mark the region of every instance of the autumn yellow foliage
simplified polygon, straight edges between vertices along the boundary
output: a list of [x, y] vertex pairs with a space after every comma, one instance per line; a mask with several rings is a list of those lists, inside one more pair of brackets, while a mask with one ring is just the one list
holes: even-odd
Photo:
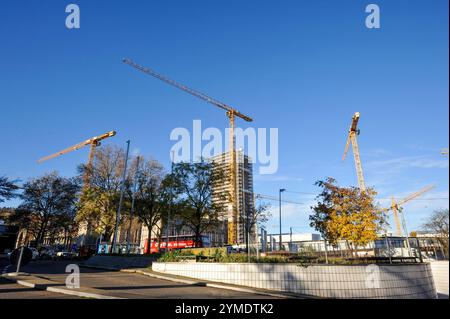
[[311, 226], [320, 232], [324, 238], [332, 244], [336, 244], [340, 240], [344, 240], [351, 243], [355, 246], [363, 246], [376, 239], [385, 222], [385, 216], [375, 204], [374, 199], [376, 192], [374, 189], [370, 188], [363, 192], [358, 187], [339, 187], [334, 179], [328, 178], [324, 181], [320, 181], [315, 184], [322, 188], [322, 192], [318, 197], [318, 202], [316, 206], [312, 207], [314, 214], [310, 216]]

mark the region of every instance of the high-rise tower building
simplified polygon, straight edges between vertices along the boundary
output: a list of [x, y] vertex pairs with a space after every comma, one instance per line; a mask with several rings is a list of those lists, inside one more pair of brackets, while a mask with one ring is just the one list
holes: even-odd
[[[237, 210], [237, 244], [245, 244], [247, 241], [247, 235], [248, 221], [254, 213], [253, 178], [253, 166], [251, 158], [244, 154], [242, 150], [236, 151], [236, 170]], [[223, 213], [224, 223], [224, 227], [227, 227], [227, 221], [232, 219], [232, 207], [229, 194], [231, 189], [230, 185], [231, 179], [229, 179], [231, 167], [231, 157], [229, 152], [212, 157], [211, 160], [216, 168], [224, 171], [224, 177], [222, 181], [213, 186], [213, 193], [212, 200], [224, 207], [227, 211]], [[251, 227], [249, 236], [253, 237], [254, 227]], [[227, 233], [222, 234], [225, 238], [221, 239], [225, 243], [228, 241], [226, 239]]]

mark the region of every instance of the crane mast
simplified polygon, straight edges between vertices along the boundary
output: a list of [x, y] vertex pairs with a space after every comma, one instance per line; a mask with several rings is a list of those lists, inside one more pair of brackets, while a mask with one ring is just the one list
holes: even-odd
[[235, 127], [235, 117], [238, 117], [248, 122], [252, 122], [254, 120], [248, 116], [241, 113], [240, 112], [224, 103], [217, 100], [199, 91], [192, 89], [161, 74], [149, 68], [144, 67], [136, 63], [129, 59], [123, 59], [123, 63], [124, 63], [142, 72], [152, 76], [166, 83], [190, 94], [226, 111], [226, 114], [229, 120], [230, 138], [230, 148], [229, 152], [230, 156], [230, 193], [231, 213], [228, 217], [228, 244], [237, 244], [237, 223], [238, 219], [237, 206], [237, 169], [236, 162], [235, 139], [234, 135]]
[[359, 135], [359, 131], [357, 128], [358, 121], [361, 113], [357, 112], [352, 116], [352, 123], [349, 130], [349, 134], [347, 140], [342, 160], [345, 160], [349, 147], [350, 143], [352, 144], [352, 148], [354, 157], [356, 171], [357, 175], [358, 183], [361, 192], [365, 192], [366, 190], [362, 166], [357, 138], [357, 135]]

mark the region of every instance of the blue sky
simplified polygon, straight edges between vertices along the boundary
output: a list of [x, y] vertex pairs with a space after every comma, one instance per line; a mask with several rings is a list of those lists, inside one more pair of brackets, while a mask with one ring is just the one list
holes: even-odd
[[[381, 7], [381, 29], [367, 29], [364, 24], [367, 1], [206, 1], [71, 1], [81, 8], [81, 29], [71, 31], [65, 27], [67, 1], [2, 1], [0, 16], [0, 101], [2, 128], [0, 139], [0, 174], [22, 180], [56, 170], [67, 177], [75, 174], [77, 165], [87, 159], [87, 148], [38, 165], [36, 159], [114, 128], [119, 134], [108, 142], [123, 145], [130, 138], [133, 151], [158, 159], [168, 167], [170, 149], [174, 142], [169, 140], [169, 133], [176, 127], [191, 128], [193, 119], [201, 119], [204, 127], [226, 128], [228, 122], [222, 111], [120, 63], [123, 57], [128, 57], [236, 107], [254, 118], [253, 127], [279, 129], [279, 172], [273, 176], [255, 176], [255, 192], [276, 196], [279, 188], [314, 194], [318, 192], [314, 181], [332, 175], [343, 185], [356, 185], [356, 177], [352, 155], [343, 163], [341, 159], [351, 118], [355, 110], [361, 113], [359, 143], [367, 184], [378, 189], [381, 204], [386, 205], [389, 196], [403, 197], [429, 184], [437, 184], [436, 188], [422, 198], [405, 206], [409, 230], [417, 229], [434, 208], [448, 208], [448, 159], [440, 154], [440, 149], [448, 146], [449, 121], [448, 76], [448, 1], [375, 1]], [[304, 203], [300, 205], [287, 204], [283, 206], [283, 231], [288, 231], [291, 225], [296, 232], [311, 231], [308, 226], [309, 207], [313, 202], [313, 195], [286, 193], [284, 198]], [[268, 222], [269, 232], [277, 232], [277, 216]]]

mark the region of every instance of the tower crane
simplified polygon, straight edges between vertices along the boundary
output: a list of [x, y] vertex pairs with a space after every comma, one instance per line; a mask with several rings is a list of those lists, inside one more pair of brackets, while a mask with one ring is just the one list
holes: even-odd
[[[79, 149], [84, 147], [90, 144], [90, 149], [88, 159], [87, 167], [91, 167], [94, 157], [96, 148], [100, 145], [102, 140], [116, 135], [116, 131], [111, 131], [101, 135], [93, 137], [77, 144], [60, 151], [51, 155], [42, 158], [38, 160], [38, 164], [43, 162], [62, 155]], [[84, 176], [84, 186], [86, 187], [89, 183], [88, 175], [87, 172]]]
[[402, 210], [401, 206], [414, 199], [420, 196], [434, 188], [435, 188], [435, 185], [430, 185], [416, 192], [411, 194], [403, 199], [397, 202], [393, 197], [392, 199], [390, 208], [386, 208], [382, 210], [383, 212], [392, 211], [393, 213], [394, 220], [396, 225], [396, 229], [398, 236], [402, 237], [402, 229], [401, 225], [403, 224], [404, 228], [403, 226], [407, 236], [406, 226], [403, 213], [402, 214], [402, 220], [403, 222], [400, 221], [399, 214]]
[[358, 183], [361, 192], [365, 192], [366, 188], [364, 180], [363, 171], [360, 156], [359, 149], [356, 136], [361, 132], [357, 129], [357, 125], [359, 120], [360, 113], [356, 111], [352, 118], [352, 122], [349, 130], [349, 134], [347, 140], [342, 160], [345, 160], [349, 147], [351, 142], [352, 146], [354, 158], [357, 175]]
[[236, 172], [236, 157], [234, 132], [235, 124], [235, 117], [238, 117], [248, 122], [252, 122], [254, 120], [248, 116], [241, 113], [235, 109], [203, 93], [199, 92], [158, 73], [151, 69], [142, 66], [129, 59], [123, 59], [123, 63], [127, 64], [142, 72], [152, 76], [168, 84], [188, 93], [201, 99], [226, 111], [226, 114], [229, 120], [230, 130], [230, 161], [231, 159], [230, 168], [230, 174], [231, 214], [228, 218], [228, 244], [237, 244], [237, 189], [236, 185], [237, 181]]

